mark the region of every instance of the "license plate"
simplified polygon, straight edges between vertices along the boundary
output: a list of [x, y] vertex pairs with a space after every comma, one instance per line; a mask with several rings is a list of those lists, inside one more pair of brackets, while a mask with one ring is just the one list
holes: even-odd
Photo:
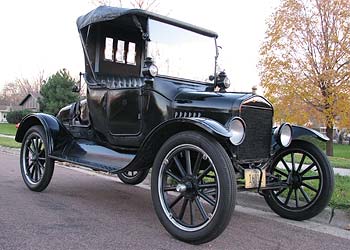
[[[259, 186], [260, 178], [260, 171], [257, 169], [245, 169], [244, 173], [245, 181], [245, 188], [247, 189], [254, 188], [258, 188]], [[261, 185], [260, 187], [265, 187], [266, 185], [266, 171], [264, 170], [262, 170], [262, 176]]]

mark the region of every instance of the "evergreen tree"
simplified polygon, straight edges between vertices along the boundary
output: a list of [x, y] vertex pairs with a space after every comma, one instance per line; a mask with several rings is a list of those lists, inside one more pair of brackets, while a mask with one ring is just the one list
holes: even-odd
[[49, 77], [48, 81], [43, 85], [40, 91], [42, 97], [40, 99], [40, 107], [41, 111], [47, 113], [51, 114], [56, 115], [61, 108], [71, 103], [76, 102], [79, 98], [78, 94], [72, 92], [72, 88], [77, 82], [71, 77], [69, 73], [66, 69], [62, 69], [57, 72]]

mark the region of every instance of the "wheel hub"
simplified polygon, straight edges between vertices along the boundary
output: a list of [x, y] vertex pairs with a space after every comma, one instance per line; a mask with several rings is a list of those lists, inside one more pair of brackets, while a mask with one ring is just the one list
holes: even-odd
[[181, 180], [183, 181], [176, 186], [176, 191], [179, 192], [183, 193], [185, 197], [191, 199], [195, 197], [197, 195], [198, 185], [196, 178], [192, 176], [186, 176]]
[[299, 188], [300, 186], [301, 188], [302, 182], [302, 176], [297, 172], [291, 173], [293, 172], [291, 172], [288, 177], [288, 184], [295, 189]]

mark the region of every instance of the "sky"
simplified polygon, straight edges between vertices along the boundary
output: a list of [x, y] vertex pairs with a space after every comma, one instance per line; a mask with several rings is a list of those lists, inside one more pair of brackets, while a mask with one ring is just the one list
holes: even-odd
[[[42, 70], [46, 77], [63, 68], [68, 69], [73, 77], [78, 78], [79, 72], [84, 72], [84, 61], [83, 52], [76, 26], [77, 17], [86, 13], [96, 7], [90, 0], [18, 0], [14, 1], [0, 1], [0, 90], [5, 83], [13, 81], [17, 78], [35, 78]], [[219, 34], [218, 44], [223, 48], [220, 52], [220, 64], [227, 74], [231, 81], [232, 89], [236, 91], [251, 91], [252, 86], [259, 84], [259, 77], [257, 67], [259, 56], [259, 49], [265, 36], [266, 26], [266, 19], [272, 14], [274, 9], [278, 6], [280, 0], [175, 0], [159, 0], [158, 11], [162, 14], [215, 31]]]

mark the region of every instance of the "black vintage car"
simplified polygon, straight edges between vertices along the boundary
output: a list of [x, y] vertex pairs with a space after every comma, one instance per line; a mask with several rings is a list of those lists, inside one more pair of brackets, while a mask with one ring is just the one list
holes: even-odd
[[[102, 6], [78, 18], [77, 24], [85, 58], [85, 69], [84, 78], [87, 85], [86, 99], [62, 108], [56, 117], [41, 113], [28, 115], [21, 121], [15, 140], [22, 143], [20, 162], [23, 180], [31, 191], [43, 191], [51, 180], [55, 161], [69, 162], [96, 170], [118, 175], [121, 180], [128, 184], [137, 184], [143, 181], [152, 167], [151, 188], [153, 204], [160, 221], [170, 234], [181, 240], [195, 244], [207, 242], [217, 237], [229, 223], [235, 204], [237, 190], [254, 189], [265, 198], [271, 209], [281, 216], [292, 220], [306, 220], [320, 213], [329, 202], [333, 189], [333, 171], [326, 156], [312, 141], [328, 141], [327, 137], [310, 129], [285, 123], [273, 128], [273, 107], [267, 99], [253, 93], [228, 92], [229, 81], [224, 71], [219, 72], [217, 62], [218, 56], [217, 33], [193, 25], [139, 9], [126, 9]], [[80, 91], [79, 85], [73, 91]]]

